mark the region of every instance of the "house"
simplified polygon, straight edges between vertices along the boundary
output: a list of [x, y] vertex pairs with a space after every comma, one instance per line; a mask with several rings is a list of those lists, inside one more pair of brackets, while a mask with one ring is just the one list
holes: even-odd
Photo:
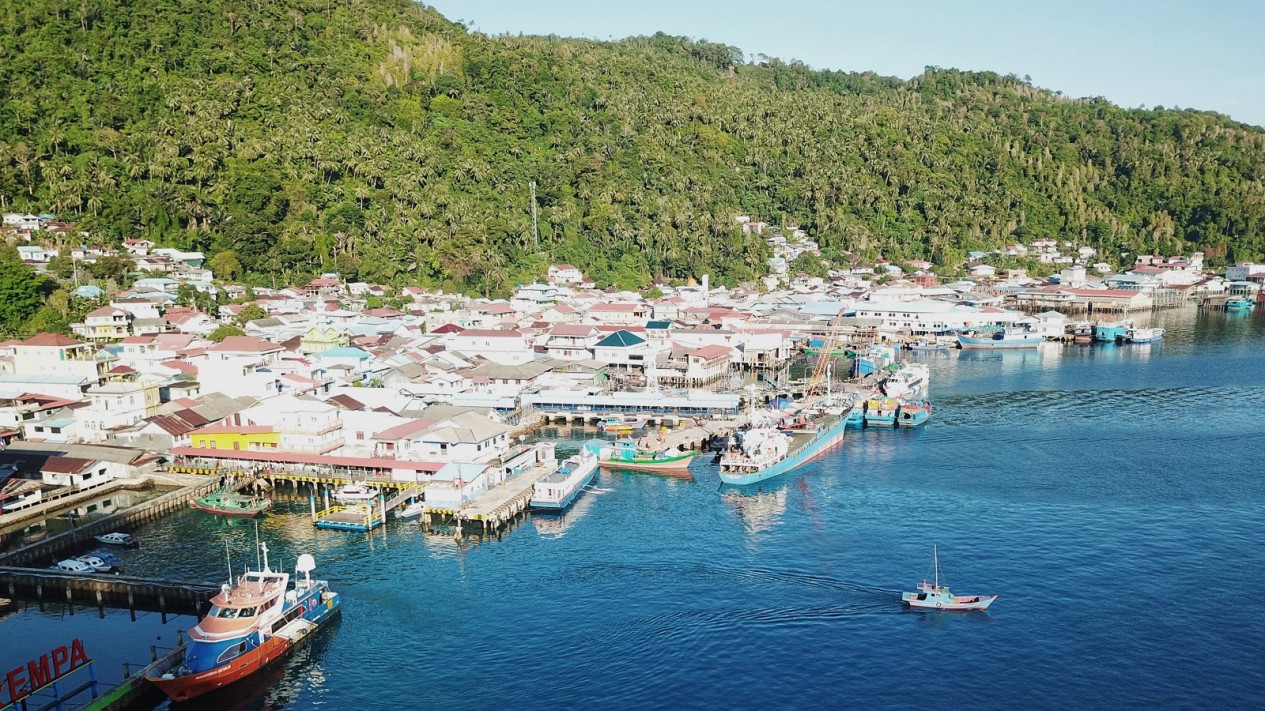
[[328, 326], [318, 326], [310, 329], [302, 335], [298, 351], [305, 355], [319, 353], [333, 349], [347, 347], [350, 342], [350, 335], [348, 331]]
[[970, 268], [970, 276], [977, 278], [990, 278], [996, 275], [996, 268], [990, 265], [984, 264], [979, 264]]
[[455, 333], [447, 335], [447, 349], [469, 356], [477, 355], [494, 362], [513, 365], [527, 362], [535, 357], [534, 350], [521, 332], [517, 330], [485, 329], [468, 329]]
[[130, 255], [137, 256], [147, 256], [154, 247], [154, 242], [144, 239], [129, 238], [123, 241], [123, 247]]
[[687, 365], [684, 377], [687, 383], [697, 385], [713, 382], [727, 375], [732, 359], [734, 351], [728, 347], [716, 345], [712, 345], [697, 349], [686, 354], [686, 361]]
[[549, 267], [548, 272], [548, 280], [554, 284], [577, 284], [583, 281], [583, 275], [581, 271], [575, 267], [569, 264], [554, 264]]
[[442, 511], [455, 511], [489, 489], [489, 465], [481, 463], [450, 462], [431, 476], [426, 491], [426, 500], [428, 509]]
[[593, 357], [593, 348], [602, 337], [601, 331], [594, 325], [578, 324], [560, 324], [554, 326], [543, 339], [545, 352], [549, 357], [567, 361], [578, 360], [587, 360]]
[[117, 380], [90, 387], [86, 393], [90, 404], [79, 412], [79, 417], [82, 423], [82, 435], [87, 441], [100, 442], [105, 440], [107, 430], [134, 425], [155, 412], [160, 402], [158, 381], [138, 378], [130, 380]]
[[373, 438], [377, 444], [375, 451], [376, 456], [419, 461], [454, 462], [487, 462], [499, 457], [508, 446], [508, 434], [512, 428], [472, 411], [466, 411], [437, 421], [419, 418], [376, 434]]
[[14, 371], [15, 375], [64, 376], [96, 382], [103, 376], [113, 358], [107, 354], [100, 355], [94, 346], [67, 337], [54, 334], [42, 333], [13, 345]]
[[647, 340], [626, 330], [619, 330], [605, 337], [594, 346], [594, 360], [615, 368], [629, 369], [634, 368], [644, 368], [646, 362], [658, 349], [651, 347]]
[[31, 245], [21, 245], [16, 248], [22, 260], [27, 263], [46, 263], [54, 257], [58, 256], [58, 251], [53, 249]]
[[130, 335], [130, 323], [134, 317], [130, 312], [113, 306], [104, 306], [86, 314], [83, 323], [72, 324], [72, 330], [81, 337], [94, 341], [110, 341], [123, 339]]
[[248, 336], [229, 336], [219, 343], [207, 349], [207, 355], [212, 358], [222, 360], [237, 357], [249, 357], [261, 359], [265, 363], [276, 362], [284, 351], [284, 347], [279, 344], [259, 338]]
[[11, 213], [5, 213], [3, 216], [3, 224], [12, 227], [17, 230], [31, 232], [40, 230], [41, 226], [41, 221], [38, 215], [33, 214]]
[[642, 324], [650, 318], [653, 309], [647, 304], [641, 303], [599, 303], [592, 306], [587, 313], [588, 319], [599, 324], [616, 325], [635, 325]]

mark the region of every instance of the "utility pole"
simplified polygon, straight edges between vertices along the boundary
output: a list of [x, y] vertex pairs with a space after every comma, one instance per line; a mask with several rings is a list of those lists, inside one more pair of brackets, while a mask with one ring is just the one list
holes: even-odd
[[536, 183], [533, 179], [530, 183], [531, 197], [531, 206], [532, 226], [533, 242], [534, 248], [537, 252], [539, 248], [538, 243], [537, 206], [536, 197]]

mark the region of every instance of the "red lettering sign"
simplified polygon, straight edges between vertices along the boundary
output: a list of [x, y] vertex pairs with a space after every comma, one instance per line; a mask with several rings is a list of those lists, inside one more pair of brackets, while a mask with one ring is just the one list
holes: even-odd
[[[8, 693], [8, 703], [15, 703], [90, 662], [87, 657], [81, 640], [74, 639], [71, 645], [58, 647], [52, 651], [11, 670], [5, 676], [5, 689]], [[6, 704], [4, 700], [0, 698], [0, 705]]]

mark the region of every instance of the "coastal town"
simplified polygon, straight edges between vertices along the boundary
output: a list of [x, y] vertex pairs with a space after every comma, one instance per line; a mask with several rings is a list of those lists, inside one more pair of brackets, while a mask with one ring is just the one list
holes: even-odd
[[[157, 247], [146, 239], [125, 239], [120, 249], [63, 246], [83, 236], [50, 215], [4, 214], [5, 233], [25, 262], [39, 270], [64, 254], [86, 275], [97, 260], [124, 259], [133, 278], [125, 289], [86, 280], [73, 293], [96, 304], [67, 335], [44, 333], [0, 343], [1, 519], [14, 519], [70, 495], [164, 471], [224, 476], [323, 477], [326, 483], [384, 483], [379, 509], [418, 503], [417, 513], [455, 515], [483, 497], [474, 518], [499, 521], [525, 507], [531, 491], [521, 472], [544, 476], [553, 450], [525, 443], [527, 433], [549, 422], [595, 426], [615, 435], [652, 430], [660, 445], [647, 456], [706, 447], [748, 423], [751, 410], [820, 389], [805, 372], [792, 379], [790, 366], [815, 357], [826, 342], [851, 356], [831, 372], [830, 380], [870, 383], [854, 390], [862, 400], [875, 394], [874, 376], [900, 360], [898, 349], [1035, 347], [1044, 341], [1158, 341], [1163, 330], [1130, 326], [1155, 309], [1192, 305], [1229, 311], [1253, 307], [1261, 297], [1265, 265], [1239, 263], [1216, 275], [1204, 267], [1203, 256], [1136, 256], [1132, 267], [1115, 274], [1090, 248], [1043, 238], [989, 253], [971, 253], [964, 276], [943, 281], [928, 262], [861, 264], [814, 277], [789, 266], [820, 260], [818, 246], [802, 231], [737, 217], [741, 229], [764, 236], [774, 254], [759, 285], [713, 286], [706, 274], [682, 284], [657, 283], [641, 292], [598, 288], [577, 266], [554, 263], [540, 281], [519, 286], [508, 299], [478, 298], [413, 286], [400, 288], [350, 281], [333, 272], [284, 289], [241, 285], [218, 279], [200, 253]], [[1048, 278], [1001, 266], [1018, 256], [1051, 266]], [[352, 529], [376, 525], [371, 500], [350, 519]], [[339, 509], [322, 500], [322, 518], [337, 521]]]

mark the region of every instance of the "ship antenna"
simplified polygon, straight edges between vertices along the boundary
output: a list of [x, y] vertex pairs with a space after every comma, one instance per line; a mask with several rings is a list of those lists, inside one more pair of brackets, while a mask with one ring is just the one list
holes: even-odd
[[260, 559], [260, 545], [258, 525], [258, 521], [256, 519], [255, 524], [256, 552], [257, 556], [257, 569], [262, 569], [262, 563]]
[[933, 557], [935, 568], [935, 586], [939, 589], [939, 583], [938, 550], [938, 546], [935, 544], [933, 544]]
[[232, 570], [231, 565], [231, 555], [229, 549], [229, 542], [226, 537], [225, 541], [226, 553], [226, 557], [228, 565], [228, 584], [231, 586], [233, 582]]

